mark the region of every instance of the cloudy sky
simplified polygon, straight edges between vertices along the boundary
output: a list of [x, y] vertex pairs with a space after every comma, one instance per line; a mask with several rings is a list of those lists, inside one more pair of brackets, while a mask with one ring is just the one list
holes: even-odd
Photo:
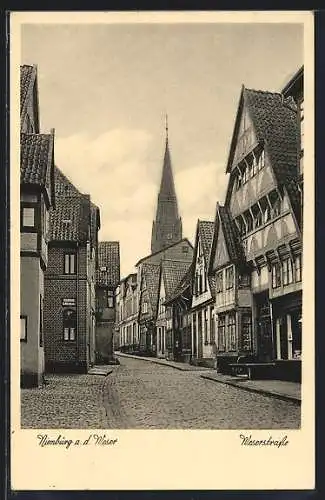
[[45, 25], [27, 24], [22, 27], [22, 64], [38, 64], [38, 77], [41, 125], [43, 133], [55, 127], [55, 162], [79, 189], [90, 194], [101, 211], [100, 240], [120, 240], [122, 277], [132, 271], [138, 259], [149, 253], [152, 221], [154, 217], [165, 143], [164, 115], [167, 111], [169, 118], [169, 141], [184, 236], [193, 241], [197, 218], [213, 221], [216, 201], [223, 201], [227, 179], [225, 167], [241, 85], [257, 89], [278, 91], [303, 62], [303, 26], [296, 24], [160, 24]]

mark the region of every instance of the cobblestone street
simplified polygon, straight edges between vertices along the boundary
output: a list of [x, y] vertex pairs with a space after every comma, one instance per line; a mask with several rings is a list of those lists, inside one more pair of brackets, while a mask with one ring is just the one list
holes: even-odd
[[279, 400], [271, 397], [250, 393], [240, 389], [200, 378], [199, 372], [193, 371], [186, 372], [140, 360], [128, 358], [120, 358], [121, 365], [114, 367], [113, 373], [106, 377], [94, 375], [85, 375], [47, 376], [48, 383], [44, 389], [22, 390], [22, 428], [121, 428], [218, 429], [298, 428], [300, 424], [300, 406], [293, 403]]

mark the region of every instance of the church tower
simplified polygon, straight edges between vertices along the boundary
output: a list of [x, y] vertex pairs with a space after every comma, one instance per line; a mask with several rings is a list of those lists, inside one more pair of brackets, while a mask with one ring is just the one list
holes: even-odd
[[156, 217], [152, 227], [151, 252], [154, 253], [159, 251], [175, 243], [179, 242], [182, 238], [182, 222], [178, 212], [178, 207], [176, 194], [172, 170], [170, 155], [168, 140], [168, 127], [167, 116], [166, 118], [166, 141], [163, 167], [161, 181], [157, 204]]

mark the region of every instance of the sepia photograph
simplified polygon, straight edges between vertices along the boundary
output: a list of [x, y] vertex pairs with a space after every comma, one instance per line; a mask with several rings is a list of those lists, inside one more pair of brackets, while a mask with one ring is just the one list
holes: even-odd
[[[36, 430], [35, 445], [44, 450], [74, 446], [67, 433], [71, 430], [84, 430], [94, 446], [115, 446], [121, 430], [237, 431], [238, 447], [289, 447], [291, 429], [301, 433], [306, 370], [306, 335], [313, 343], [313, 328], [305, 323], [305, 296], [306, 258], [305, 246], [307, 211], [312, 209], [312, 183], [304, 180], [304, 170], [313, 173], [312, 149], [305, 148], [305, 121], [306, 83], [306, 45], [304, 20], [286, 20], [284, 12], [270, 23], [265, 12], [260, 21], [231, 17], [188, 22], [171, 12], [169, 18], [158, 12], [153, 22], [138, 15], [120, 20], [109, 13], [97, 22], [86, 21], [84, 13], [70, 21], [67, 14], [56, 21], [52, 12], [35, 22], [31, 16], [19, 24], [19, 56], [12, 69], [17, 88], [17, 149], [20, 160], [20, 182], [17, 220], [20, 225], [19, 244], [20, 339], [12, 337], [18, 357], [19, 429]], [[307, 239], [314, 236], [307, 226]]]

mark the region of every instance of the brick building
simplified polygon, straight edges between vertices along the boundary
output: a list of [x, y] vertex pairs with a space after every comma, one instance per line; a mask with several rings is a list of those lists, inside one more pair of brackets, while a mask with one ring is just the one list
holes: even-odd
[[113, 339], [116, 317], [116, 310], [115, 291], [120, 279], [120, 249], [119, 242], [115, 242], [101, 241], [98, 246], [98, 267], [96, 275], [96, 320], [96, 333], [95, 337], [96, 363], [104, 363], [111, 362], [113, 357]]
[[210, 254], [214, 232], [214, 222], [198, 220], [195, 241], [192, 280], [191, 316], [192, 334], [192, 362], [196, 364], [201, 364], [214, 366], [216, 353], [215, 344], [215, 325], [214, 312], [215, 290], [215, 278], [209, 271]]
[[46, 371], [81, 371], [86, 372], [95, 361], [95, 317], [96, 309], [95, 288], [98, 240], [98, 232], [100, 225], [100, 217], [99, 210], [90, 200], [90, 196], [80, 193], [61, 171], [55, 166], [55, 175], [56, 209], [50, 212], [50, 236], [48, 258], [48, 265], [45, 278], [44, 329], [46, 333], [45, 354]]
[[38, 102], [37, 67], [24, 65], [20, 69], [20, 130], [21, 134], [20, 141], [20, 291], [20, 357], [21, 383], [22, 387], [31, 386], [41, 386], [44, 372], [44, 275], [48, 262], [48, 229], [49, 209], [55, 207], [54, 177], [54, 130], [49, 134], [41, 134], [39, 128], [39, 109]]
[[226, 371], [228, 363], [241, 355], [264, 363], [269, 362], [275, 377], [300, 380], [301, 361], [302, 265], [302, 199], [303, 127], [299, 126], [303, 118], [303, 72], [301, 69], [281, 94], [242, 88], [237, 113], [227, 166], [229, 177], [226, 199], [224, 207], [218, 206], [211, 268], [216, 278], [217, 350], [218, 366]]

